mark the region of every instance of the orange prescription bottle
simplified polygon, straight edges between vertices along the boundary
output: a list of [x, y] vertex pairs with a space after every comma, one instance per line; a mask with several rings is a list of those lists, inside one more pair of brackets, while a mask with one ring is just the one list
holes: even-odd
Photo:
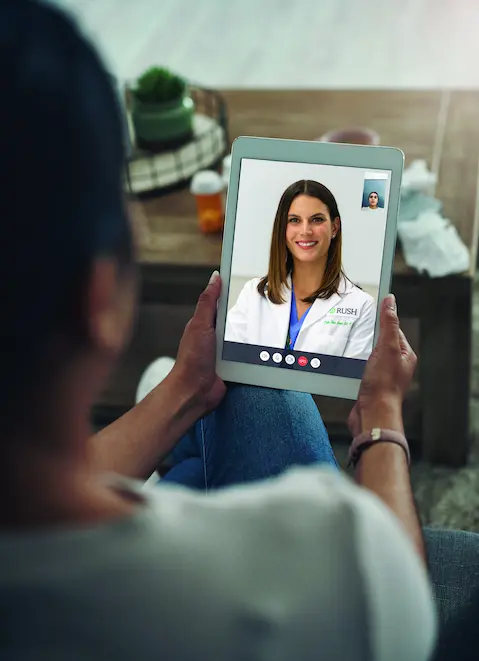
[[223, 199], [224, 183], [222, 178], [216, 171], [205, 170], [196, 173], [191, 182], [191, 193], [195, 196], [200, 227], [201, 230], [206, 233], [211, 233], [222, 232], [224, 225], [224, 204]]

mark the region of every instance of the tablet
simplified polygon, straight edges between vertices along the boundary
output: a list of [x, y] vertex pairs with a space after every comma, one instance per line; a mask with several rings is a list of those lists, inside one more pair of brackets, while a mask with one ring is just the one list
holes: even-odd
[[397, 230], [397, 219], [404, 154], [393, 148], [242, 137], [234, 141], [227, 201], [221, 268], [223, 287], [218, 307], [217, 326], [217, 373], [225, 381], [352, 399], [356, 398], [366, 362], [375, 344], [378, 332], [378, 304], [390, 291]]

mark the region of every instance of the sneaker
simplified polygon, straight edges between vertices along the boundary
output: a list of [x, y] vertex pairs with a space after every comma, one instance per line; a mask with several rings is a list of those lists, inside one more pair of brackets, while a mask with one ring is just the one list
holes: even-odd
[[[138, 403], [143, 399], [160, 383], [168, 376], [175, 364], [175, 360], [169, 357], [160, 357], [150, 364], [143, 373], [136, 391], [136, 403]], [[157, 485], [160, 478], [159, 474], [155, 471], [143, 485], [143, 488], [148, 489]]]

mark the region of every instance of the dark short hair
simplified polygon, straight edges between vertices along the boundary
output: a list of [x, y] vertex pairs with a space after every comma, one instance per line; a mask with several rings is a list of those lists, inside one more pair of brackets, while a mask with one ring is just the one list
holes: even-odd
[[286, 245], [286, 232], [289, 210], [294, 199], [301, 194], [316, 198], [322, 202], [328, 209], [331, 222], [336, 218], [340, 219], [339, 227], [335, 237], [331, 241], [328, 253], [327, 263], [322, 285], [317, 291], [312, 293], [305, 301], [313, 303], [317, 298], [327, 299], [338, 291], [342, 275], [342, 236], [341, 219], [336, 199], [330, 190], [322, 183], [312, 180], [300, 180], [291, 184], [284, 192], [279, 202], [274, 223], [271, 243], [268, 273], [258, 284], [258, 291], [263, 297], [267, 297], [274, 303], [279, 304], [284, 303], [283, 288], [293, 267], [293, 260], [291, 254]]
[[369, 197], [373, 194], [375, 194], [378, 198], [379, 200], [379, 194], [375, 191], [371, 191], [368, 196]]
[[2, 91], [0, 110], [0, 163], [1, 235], [0, 279], [2, 283], [0, 338], [1, 345], [0, 416], [8, 409], [7, 401], [21, 397], [22, 388], [12, 388], [12, 381], [33, 381], [42, 368], [46, 342], [59, 332], [77, 331], [82, 291], [95, 257], [112, 255], [124, 264], [132, 261], [133, 251], [131, 231], [122, 193], [124, 160], [123, 125], [117, 95], [109, 76], [92, 47], [66, 15], [53, 7], [30, 0], [4, 0], [0, 5], [0, 64]]

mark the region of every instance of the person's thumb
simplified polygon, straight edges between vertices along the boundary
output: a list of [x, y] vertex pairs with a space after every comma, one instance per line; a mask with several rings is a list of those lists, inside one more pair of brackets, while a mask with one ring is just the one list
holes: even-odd
[[212, 275], [207, 286], [200, 296], [196, 308], [194, 317], [201, 323], [207, 325], [214, 325], [217, 311], [217, 303], [221, 290], [221, 279], [217, 270]]
[[399, 341], [399, 321], [397, 313], [397, 309], [396, 300], [393, 294], [389, 294], [382, 302], [380, 313], [380, 334], [379, 341], [384, 342], [395, 341]]

